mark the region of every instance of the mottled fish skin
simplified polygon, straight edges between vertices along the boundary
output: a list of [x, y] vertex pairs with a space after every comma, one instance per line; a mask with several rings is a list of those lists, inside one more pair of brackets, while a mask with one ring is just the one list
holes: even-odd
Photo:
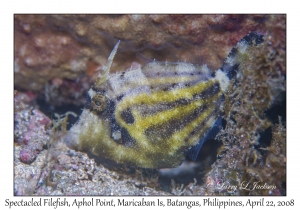
[[191, 148], [197, 148], [196, 157], [203, 143], [207, 139], [207, 135], [222, 115], [223, 95], [232, 79], [236, 77], [238, 67], [243, 60], [243, 56], [247, 56], [247, 47], [260, 44], [263, 40], [262, 35], [257, 33], [250, 33], [245, 37], [232, 49], [221, 68], [216, 71], [211, 71], [206, 65], [201, 66], [183, 62], [177, 62], [171, 63], [154, 61], [142, 67], [120, 73], [109, 75], [109, 70], [118, 47], [119, 41], [116, 45], [110, 56], [102, 74], [98, 78], [94, 86], [89, 90], [85, 107], [78, 121], [70, 130], [65, 139], [68, 146], [84, 151], [87, 151], [99, 156], [113, 160], [118, 163], [127, 164], [145, 168], [155, 168], [176, 167], [180, 165]]

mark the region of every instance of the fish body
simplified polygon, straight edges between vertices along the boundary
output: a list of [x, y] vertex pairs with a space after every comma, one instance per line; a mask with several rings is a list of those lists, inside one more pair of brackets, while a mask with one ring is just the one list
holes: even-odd
[[259, 44], [263, 41], [262, 34], [252, 33], [245, 37], [232, 49], [221, 68], [216, 71], [211, 71], [206, 65], [202, 66], [184, 62], [165, 62], [153, 61], [141, 67], [110, 75], [109, 70], [118, 47], [119, 41], [115, 46], [102, 73], [94, 85], [88, 92], [85, 107], [78, 121], [70, 130], [65, 138], [67, 145], [82, 151], [87, 151], [99, 156], [113, 160], [118, 163], [127, 164], [145, 168], [157, 168], [178, 167], [188, 154], [191, 159], [195, 160], [203, 143], [217, 133], [221, 126], [223, 99], [231, 79], [235, 78], [239, 66], [242, 61], [243, 56], [247, 56], [247, 47]]

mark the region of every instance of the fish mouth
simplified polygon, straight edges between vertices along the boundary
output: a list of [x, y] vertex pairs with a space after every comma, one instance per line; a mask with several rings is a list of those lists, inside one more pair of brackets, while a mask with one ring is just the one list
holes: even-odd
[[100, 117], [94, 113], [89, 110], [86, 109], [85, 108], [81, 114], [80, 119], [76, 122], [62, 139], [66, 146], [70, 148], [70, 149], [79, 150], [89, 150], [94, 146], [92, 145], [97, 145], [98, 139], [101, 138], [107, 139], [109, 138], [110, 130], [109, 128], [110, 124]]
[[68, 132], [63, 138], [63, 142], [65, 143], [67, 147], [71, 149], [76, 150], [78, 149], [78, 136], [71, 132]]

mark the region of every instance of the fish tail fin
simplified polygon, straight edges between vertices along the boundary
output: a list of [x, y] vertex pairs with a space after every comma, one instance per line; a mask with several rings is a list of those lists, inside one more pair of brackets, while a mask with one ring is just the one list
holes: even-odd
[[256, 46], [264, 42], [263, 35], [261, 34], [256, 32], [252, 32], [247, 35], [243, 38], [234, 46], [225, 60], [221, 68], [220, 69], [227, 75], [229, 79], [235, 78], [240, 64], [248, 54], [247, 53], [247, 49], [251, 46]]

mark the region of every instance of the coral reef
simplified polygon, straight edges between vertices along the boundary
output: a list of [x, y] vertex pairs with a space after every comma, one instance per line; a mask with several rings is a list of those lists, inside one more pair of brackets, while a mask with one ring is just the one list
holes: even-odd
[[[48, 151], [44, 150], [39, 155], [37, 159], [30, 165], [26, 165], [20, 161], [16, 155], [15, 160], [15, 195], [98, 195], [171, 195], [168, 192], [160, 191], [157, 182], [158, 177], [156, 172], [151, 173], [133, 169], [127, 173], [123, 171], [122, 173], [109, 170], [102, 165], [99, 165], [95, 163], [94, 159], [90, 159], [86, 154], [72, 151], [60, 154], [53, 162], [48, 163], [48, 167], [43, 168]], [[20, 146], [15, 146], [15, 155], [21, 150]]]
[[82, 105], [84, 101], [84, 93], [88, 89], [104, 64], [113, 46], [119, 38], [121, 42], [117, 56], [112, 67], [112, 72], [129, 68], [136, 59], [136, 52], [140, 52], [149, 58], [164, 61], [187, 61], [200, 64], [207, 64], [212, 69], [218, 69], [231, 48], [243, 37], [251, 31], [255, 31], [264, 33], [270, 28], [278, 28], [277, 20], [285, 16], [257, 15], [15, 15], [15, 84], [18, 89], [32, 90], [41, 96], [45, 95], [47, 102], [56, 105], [72, 103]]
[[49, 141], [49, 136], [48, 138], [47, 131], [48, 133], [47, 127], [51, 124], [51, 120], [45, 115], [37, 109], [32, 105], [28, 104], [33, 97], [30, 93], [25, 94], [23, 93], [17, 92], [15, 96], [15, 113], [14, 117], [15, 123], [15, 141], [22, 145], [22, 149], [19, 155], [21, 161], [25, 163], [29, 163], [33, 162], [37, 155]]
[[[286, 48], [286, 15], [15, 15], [15, 90], [14, 124], [15, 152], [14, 157], [15, 195], [169, 195], [285, 195], [286, 169], [286, 145], [285, 110], [278, 111], [285, 102]], [[200, 151], [200, 156], [195, 163], [186, 162], [183, 168], [168, 173], [129, 167], [125, 167], [111, 169], [106, 164], [84, 153], [66, 150], [63, 145], [54, 144], [62, 133], [53, 132], [48, 126], [52, 121], [41, 112], [36, 102], [37, 98], [43, 98], [49, 106], [54, 105], [71, 104], [82, 105], [85, 99], [85, 92], [93, 82], [105, 63], [110, 51], [117, 40], [121, 38], [121, 44], [113, 66], [113, 71], [124, 70], [136, 64], [136, 51], [150, 58], [172, 61], [185, 60], [201, 64], [207, 63], [210, 68], [215, 69], [219, 68], [232, 46], [252, 30], [264, 33], [265, 41], [257, 50], [253, 49], [236, 83], [232, 83], [225, 99], [223, 130], [217, 136], [218, 141], [212, 141], [223, 145], [218, 149], [217, 160], [210, 158], [202, 158], [201, 153], [210, 157], [214, 153], [208, 148]], [[219, 186], [240, 186], [244, 181], [250, 183], [249, 188], [256, 182], [277, 187], [250, 191], [238, 188], [234, 190]], [[168, 176], [169, 182], [168, 186], [159, 186], [159, 179], [164, 175]], [[188, 175], [182, 171], [189, 171]]]

